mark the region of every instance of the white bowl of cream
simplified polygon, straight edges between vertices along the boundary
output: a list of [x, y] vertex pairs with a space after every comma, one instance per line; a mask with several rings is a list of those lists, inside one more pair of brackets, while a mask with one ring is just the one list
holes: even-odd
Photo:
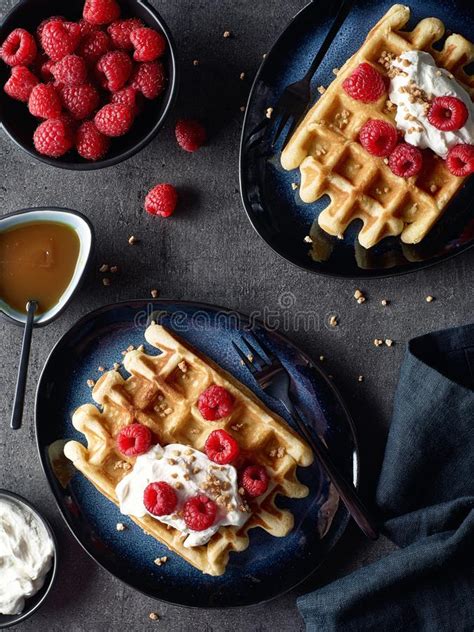
[[54, 534], [46, 521], [28, 501], [11, 492], [0, 490], [0, 629], [17, 624], [33, 614], [43, 603], [55, 579], [57, 555]]

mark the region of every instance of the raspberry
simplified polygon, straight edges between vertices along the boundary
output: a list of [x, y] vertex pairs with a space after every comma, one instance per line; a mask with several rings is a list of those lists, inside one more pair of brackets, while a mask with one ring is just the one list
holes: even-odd
[[63, 57], [59, 62], [56, 62], [51, 68], [51, 72], [57, 83], [64, 85], [79, 85], [85, 83], [87, 79], [87, 70], [85, 62], [82, 58], [74, 54]]
[[87, 36], [98, 31], [100, 27], [92, 24], [83, 19], [81, 19], [78, 23], [80, 27], [81, 32], [81, 36], [83, 39]]
[[137, 116], [141, 108], [141, 104], [138, 100], [143, 98], [142, 95], [137, 92], [137, 90], [131, 87], [126, 87], [112, 94], [112, 103], [120, 103], [128, 106], [132, 111], [135, 117]]
[[149, 428], [139, 423], [133, 423], [124, 427], [117, 435], [116, 440], [117, 449], [125, 456], [137, 456], [146, 453], [150, 448], [152, 440], [152, 435]]
[[79, 128], [76, 135], [76, 148], [79, 155], [85, 159], [94, 161], [102, 159], [108, 152], [110, 145], [110, 139], [97, 130], [95, 124], [91, 121], [85, 121]]
[[73, 53], [80, 43], [81, 37], [80, 27], [77, 23], [69, 22], [57, 19], [49, 22], [44, 25], [41, 38], [41, 43], [45, 52], [52, 60], [56, 62], [69, 54]]
[[342, 86], [347, 94], [356, 100], [366, 103], [377, 101], [386, 91], [386, 86], [383, 78], [378, 71], [369, 64], [364, 61], [355, 69], [350, 76], [345, 79]]
[[464, 144], [458, 144], [449, 150], [446, 160], [446, 165], [449, 171], [454, 175], [460, 177], [465, 177], [474, 173], [474, 145]]
[[132, 62], [128, 55], [123, 51], [113, 51], [105, 54], [98, 62], [96, 68], [98, 78], [101, 86], [113, 92], [120, 90], [127, 82], [132, 72]]
[[55, 21], [66, 21], [64, 16], [52, 16], [45, 19], [41, 22], [37, 28], [36, 33], [38, 41], [41, 42], [43, 31], [45, 26], [49, 23]]
[[0, 57], [7, 65], [14, 66], [20, 65], [27, 66], [33, 62], [37, 53], [37, 46], [34, 37], [26, 29], [17, 28], [10, 33], [4, 42], [0, 49]]
[[469, 114], [468, 110], [463, 101], [453, 96], [434, 97], [428, 113], [428, 119], [431, 125], [440, 130], [445, 131], [453, 131], [458, 130], [464, 126], [468, 118]]
[[61, 91], [61, 95], [64, 106], [76, 120], [82, 120], [90, 116], [100, 105], [100, 99], [99, 94], [92, 84], [84, 84], [77, 86], [65, 86]]
[[244, 469], [240, 476], [240, 482], [247, 495], [251, 497], [257, 497], [263, 494], [267, 490], [269, 483], [269, 477], [267, 471], [263, 466], [255, 465], [250, 465]]
[[74, 140], [71, 129], [67, 122], [61, 118], [47, 120], [42, 122], [35, 131], [33, 139], [36, 150], [41, 154], [51, 157], [57, 158], [63, 155], [72, 148]]
[[190, 498], [184, 503], [183, 510], [183, 517], [186, 524], [191, 530], [198, 531], [202, 531], [207, 529], [212, 526], [215, 520], [217, 512], [217, 506], [215, 502], [203, 494], [198, 495]]
[[83, 17], [88, 22], [95, 25], [103, 25], [108, 24], [116, 20], [120, 17], [120, 8], [116, 0], [86, 0], [83, 11]]
[[401, 143], [395, 147], [395, 148], [389, 157], [389, 166], [393, 173], [398, 176], [407, 178], [415, 175], [419, 173], [422, 167], [423, 161], [423, 157], [421, 152], [418, 148], [406, 143]]
[[371, 119], [365, 123], [360, 132], [359, 137], [360, 142], [365, 149], [371, 154], [377, 156], [388, 156], [393, 150], [397, 144], [398, 136], [397, 130], [393, 124], [381, 120]]
[[144, 26], [142, 22], [138, 17], [125, 20], [120, 20], [112, 23], [107, 29], [107, 31], [115, 47], [119, 49], [128, 50], [133, 50], [133, 45], [130, 40], [130, 36], [133, 30]]
[[181, 148], [189, 152], [193, 152], [199, 149], [206, 141], [207, 136], [205, 128], [198, 121], [192, 120], [181, 120], [176, 123], [175, 133], [177, 141]]
[[175, 187], [170, 184], [159, 184], [149, 191], [145, 199], [144, 207], [147, 212], [153, 215], [159, 215], [163, 217], [167, 217], [173, 214], [177, 205], [178, 197]]
[[38, 79], [29, 69], [24, 66], [19, 65], [12, 68], [10, 77], [4, 86], [4, 92], [12, 98], [26, 103], [28, 100], [32, 90], [38, 83]]
[[234, 401], [232, 395], [224, 387], [213, 384], [204, 391], [199, 397], [197, 405], [200, 412], [204, 419], [211, 421], [216, 421], [229, 415], [233, 408]]
[[143, 496], [143, 502], [148, 512], [153, 515], [160, 516], [172, 514], [177, 506], [178, 501], [176, 493], [173, 487], [164, 481], [150, 483], [145, 489]]
[[62, 109], [61, 100], [55, 88], [50, 84], [44, 84], [40, 83], [32, 89], [28, 102], [28, 108], [31, 114], [36, 117], [45, 119], [56, 118], [60, 116]]
[[98, 60], [112, 48], [112, 43], [109, 37], [105, 32], [97, 31], [98, 32], [93, 32], [85, 36], [78, 49], [78, 54], [91, 66], [95, 64]]
[[150, 62], [155, 60], [164, 54], [166, 47], [166, 43], [165, 39], [161, 34], [150, 28], [143, 27], [134, 29], [130, 35], [130, 40], [135, 50], [133, 57], [134, 60], [138, 62]]
[[207, 438], [205, 445], [205, 450], [206, 454], [210, 460], [221, 465], [229, 464], [237, 458], [239, 454], [239, 446], [236, 440], [224, 430], [216, 430], [211, 432]]
[[163, 92], [165, 85], [166, 77], [164, 68], [161, 62], [156, 61], [152, 62], [145, 62], [140, 64], [134, 73], [131, 85], [142, 93], [144, 97], [151, 100], [156, 98]]
[[134, 119], [132, 111], [128, 106], [121, 104], [107, 104], [98, 111], [94, 119], [95, 124], [98, 130], [106, 136], [115, 137], [121, 136], [127, 133], [132, 125]]

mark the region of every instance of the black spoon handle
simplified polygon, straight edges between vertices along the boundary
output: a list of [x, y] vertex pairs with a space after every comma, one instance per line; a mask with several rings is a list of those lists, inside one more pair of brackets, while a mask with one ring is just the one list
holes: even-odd
[[11, 428], [15, 430], [21, 428], [23, 412], [25, 392], [28, 368], [34, 318], [38, 305], [36, 301], [30, 300], [27, 305], [27, 318], [24, 331], [17, 381], [11, 423]]

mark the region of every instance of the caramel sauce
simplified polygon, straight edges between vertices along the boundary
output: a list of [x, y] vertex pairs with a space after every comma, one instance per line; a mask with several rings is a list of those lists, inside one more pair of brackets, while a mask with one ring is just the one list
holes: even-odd
[[56, 305], [67, 288], [74, 274], [80, 250], [80, 242], [77, 233], [66, 224], [48, 221], [38, 221], [17, 226], [0, 233], [0, 296], [9, 306], [22, 313], [26, 313], [26, 304], [31, 298], [38, 301], [37, 314], [44, 313]]

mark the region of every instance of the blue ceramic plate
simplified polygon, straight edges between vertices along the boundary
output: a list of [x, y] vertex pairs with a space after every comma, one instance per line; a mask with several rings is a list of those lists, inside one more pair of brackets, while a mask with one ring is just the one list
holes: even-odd
[[[398, 238], [387, 238], [369, 250], [363, 249], [356, 238], [361, 223], [355, 222], [347, 229], [344, 240], [333, 238], [318, 228], [317, 216], [328, 205], [326, 197], [313, 204], [304, 204], [290, 184], [299, 180], [299, 171], [285, 172], [280, 165], [281, 143], [272, 151], [271, 144], [273, 126], [265, 116], [266, 109], [275, 104], [286, 86], [303, 77], [320, 47], [341, 3], [312, 1], [292, 21], [267, 56], [255, 80], [249, 99], [242, 136], [240, 164], [241, 192], [245, 209], [254, 228], [273, 250], [292, 263], [311, 272], [344, 277], [379, 277], [410, 272], [442, 261], [474, 246], [474, 224], [473, 209], [474, 177], [470, 179], [449, 206], [443, 216], [421, 243], [416, 246], [402, 245]], [[396, 1], [392, 0], [357, 0], [315, 75], [312, 85], [313, 102], [317, 96], [316, 86], [327, 86], [333, 79], [332, 69], [341, 67], [363, 42], [369, 30]], [[449, 30], [474, 41], [474, 15], [471, 0], [451, 0], [444, 2], [433, 0], [408, 0], [412, 16], [408, 27], [409, 31], [421, 18], [433, 16], [440, 18]], [[310, 233], [313, 239], [311, 247], [304, 243], [304, 237]]]
[[[240, 332], [253, 330], [249, 319], [241, 314], [201, 304], [160, 300], [156, 302], [136, 301], [108, 306], [93, 312], [79, 321], [57, 344], [49, 356], [38, 385], [36, 404], [36, 434], [41, 461], [62, 515], [80, 544], [102, 566], [127, 584], [155, 598], [182, 605], [200, 607], [223, 607], [247, 605], [271, 599], [291, 589], [313, 572], [326, 557], [343, 532], [348, 522], [348, 513], [342, 505], [335, 509], [332, 523], [323, 540], [318, 536], [318, 527], [323, 526], [320, 509], [328, 506], [329, 483], [316, 464], [299, 470], [300, 479], [311, 487], [308, 498], [296, 500], [277, 498], [280, 505], [291, 509], [295, 517], [295, 528], [286, 538], [275, 538], [258, 528], [250, 531], [250, 546], [246, 551], [231, 555], [227, 571], [221, 578], [204, 575], [148, 536], [102, 495], [62, 457], [62, 448], [66, 439], [85, 440], [72, 426], [71, 415], [79, 405], [92, 401], [87, 379], [97, 379], [99, 365], [108, 368], [121, 359], [121, 351], [131, 344], [137, 346], [144, 343], [144, 331], [151, 314], [163, 324], [214, 360], [261, 396], [255, 384], [232, 350], [231, 341], [238, 339]], [[325, 440], [333, 456], [348, 478], [357, 484], [359, 476], [358, 455], [354, 430], [350, 417], [333, 385], [305, 354], [280, 335], [254, 324], [254, 329], [282, 360], [290, 373], [297, 401], [317, 431]], [[169, 563], [159, 568], [152, 561], [162, 555], [169, 555]], [[124, 522], [129, 528], [124, 532], [116, 532], [116, 522]], [[261, 397], [277, 413], [284, 413], [274, 402]]]

